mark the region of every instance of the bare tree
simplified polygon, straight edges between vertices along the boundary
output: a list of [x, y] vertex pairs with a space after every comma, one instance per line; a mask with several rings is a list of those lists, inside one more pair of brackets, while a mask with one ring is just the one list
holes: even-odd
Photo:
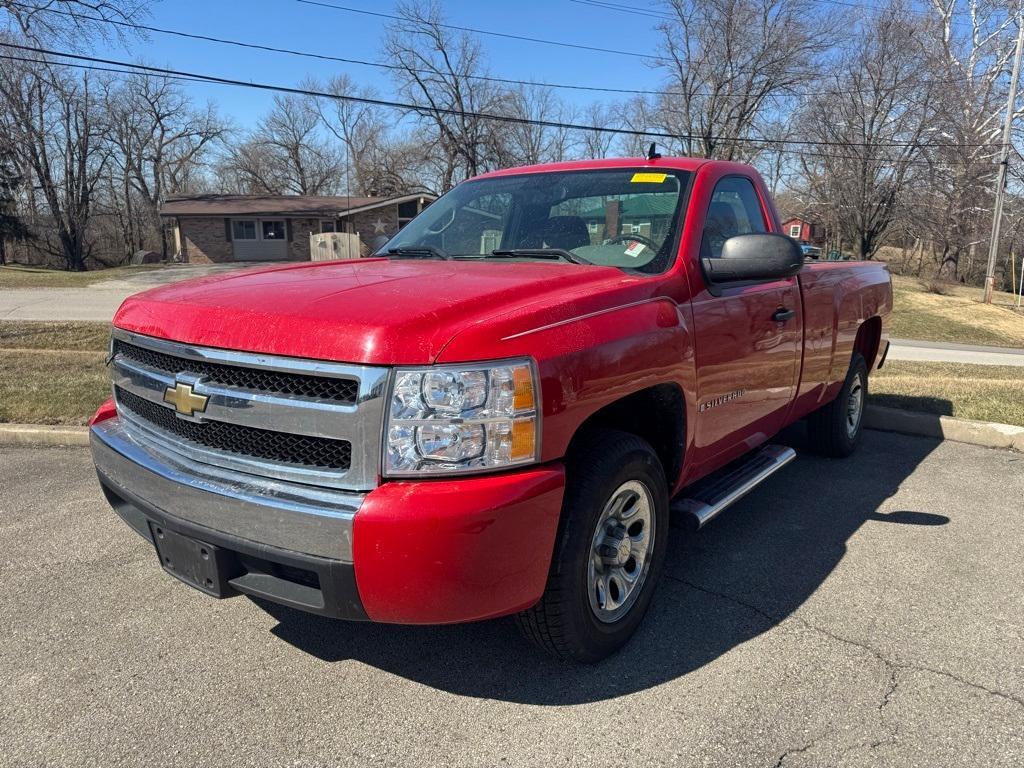
[[917, 78], [924, 55], [925, 23], [898, 0], [882, 12], [871, 15], [854, 28], [848, 47], [828, 79], [830, 83], [805, 105], [798, 121], [804, 136], [814, 143], [803, 156], [802, 163], [812, 198], [834, 214], [843, 240], [852, 244], [861, 258], [872, 259], [893, 222], [908, 185], [914, 180], [924, 155], [924, 145], [935, 125], [933, 102], [935, 83]]
[[[198, 170], [214, 144], [224, 138], [228, 128], [211, 104], [195, 109], [180, 87], [168, 78], [134, 75], [106, 92], [105, 106], [110, 118], [110, 139], [115, 150], [110, 172], [118, 171], [122, 181], [121, 200], [130, 219], [133, 199], [137, 197], [143, 207], [143, 218], [150, 233], [156, 233], [164, 259], [168, 256], [167, 238], [159, 217], [159, 209], [167, 195], [188, 192]], [[143, 247], [141, 232], [135, 239], [137, 248]]]
[[85, 270], [85, 261], [89, 254], [88, 228], [93, 206], [93, 194], [107, 162], [102, 111], [99, 107], [94, 79], [88, 74], [77, 76], [71, 71], [42, 62], [28, 63], [7, 61], [0, 64], [0, 92], [5, 108], [0, 111], [0, 129], [10, 138], [23, 167], [29, 169], [31, 182], [44, 202], [48, 220], [46, 228], [38, 234], [49, 242], [57, 238], [51, 249], [61, 257], [69, 271]]
[[494, 166], [497, 162], [494, 123], [468, 113], [497, 113], [502, 111], [508, 94], [479, 77], [486, 75], [481, 47], [478, 41], [466, 32], [457, 34], [444, 25], [440, 4], [435, 0], [402, 0], [395, 9], [400, 19], [390, 26], [385, 37], [385, 51], [390, 60], [402, 68], [395, 76], [399, 92], [407, 100], [424, 106], [416, 112], [428, 135], [436, 161], [437, 187], [444, 192], [463, 178], [475, 175]]
[[828, 49], [831, 31], [828, 22], [810, 0], [668, 0], [670, 19], [659, 25], [663, 44], [657, 64], [667, 73], [665, 92], [654, 101], [652, 118], [659, 129], [680, 136], [678, 148], [683, 154], [728, 159], [746, 159], [755, 154], [760, 145], [745, 146], [740, 139], [757, 134], [765, 117], [799, 86], [815, 79], [819, 57]]
[[142, 0], [47, 0], [43, 2], [24, 2], [20, 0], [0, 0], [0, 9], [4, 10], [14, 29], [26, 39], [36, 42], [59, 41], [79, 44], [96, 39], [109, 39], [112, 34], [119, 37], [119, 30], [125, 29], [105, 23], [110, 21], [131, 23], [146, 15], [146, 9], [149, 3]]
[[289, 95], [274, 97], [274, 108], [260, 122], [249, 138], [229, 152], [220, 167], [225, 177], [234, 181], [237, 191], [276, 194], [320, 195], [338, 192], [344, 168], [343, 155], [335, 144], [320, 134], [321, 124], [320, 114], [313, 99]]
[[550, 89], [535, 85], [521, 85], [509, 92], [503, 105], [503, 113], [536, 122], [532, 123], [511, 123], [493, 126], [495, 140], [491, 145], [502, 164], [536, 164], [566, 160], [571, 152], [575, 137], [573, 130], [562, 126], [551, 126], [536, 124], [543, 121], [568, 124], [574, 121], [573, 111]]
[[24, 180], [16, 166], [13, 149], [5, 142], [0, 141], [0, 266], [7, 263], [6, 242], [11, 241], [19, 241], [29, 238], [31, 233], [18, 211], [17, 197]]
[[991, 197], [996, 171], [1000, 126], [1005, 104], [1007, 81], [1014, 48], [1014, 18], [1006, 4], [995, 0], [931, 0], [929, 6], [935, 20], [926, 44], [930, 55], [922, 63], [943, 86], [935, 95], [941, 128], [926, 157], [932, 163], [927, 180], [927, 194], [919, 197], [918, 214], [926, 222], [936, 266], [947, 278], [972, 277], [984, 267], [980, 258], [975, 259], [977, 248], [990, 234], [983, 214], [991, 209]]
[[[610, 116], [615, 124], [631, 132], [622, 136], [619, 141], [622, 154], [629, 156], [644, 156], [651, 142], [651, 138], [643, 135], [644, 131], [650, 130], [656, 122], [654, 115], [654, 106], [650, 100], [641, 96], [637, 96], [613, 106], [610, 111]], [[679, 152], [679, 147], [669, 147], [670, 151]]]
[[[589, 130], [580, 132], [580, 151], [585, 158], [604, 158], [609, 156], [615, 143], [615, 133]], [[583, 115], [586, 124], [598, 127], [608, 127], [612, 125], [614, 118], [614, 112], [611, 106], [598, 102], [591, 102], [585, 109]]]
[[324, 127], [344, 146], [344, 186], [347, 193], [363, 196], [386, 196], [409, 190], [416, 186], [410, 171], [422, 160], [422, 151], [414, 151], [415, 145], [398, 136], [391, 130], [393, 122], [382, 107], [353, 100], [360, 98], [378, 98], [373, 88], [357, 86], [346, 74], [331, 79], [322, 89], [314, 80], [306, 84], [310, 90], [327, 92], [338, 98], [315, 101]]

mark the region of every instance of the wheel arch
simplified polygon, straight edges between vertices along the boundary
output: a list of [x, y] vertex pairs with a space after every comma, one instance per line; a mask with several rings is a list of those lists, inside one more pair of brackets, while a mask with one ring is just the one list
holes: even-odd
[[598, 429], [612, 429], [636, 435], [650, 444], [661, 461], [670, 492], [678, 480], [682, 471], [686, 440], [686, 404], [682, 389], [675, 383], [663, 383], [638, 390], [608, 404], [593, 413], [579, 425], [570, 441], [567, 453], [571, 453], [582, 437]]
[[874, 369], [878, 352], [880, 347], [882, 330], [882, 322], [880, 316], [875, 315], [866, 319], [859, 327], [855, 340], [853, 351], [860, 354], [865, 359], [869, 372]]

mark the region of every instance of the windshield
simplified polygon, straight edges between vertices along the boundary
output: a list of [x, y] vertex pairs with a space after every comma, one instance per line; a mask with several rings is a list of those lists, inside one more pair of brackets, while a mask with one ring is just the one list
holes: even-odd
[[554, 172], [494, 177], [465, 182], [446, 194], [405, 227], [380, 250], [380, 255], [492, 259], [502, 258], [527, 259], [548, 258], [639, 270], [653, 273], [665, 270], [672, 260], [683, 197], [689, 174], [683, 171], [653, 171], [649, 168]]

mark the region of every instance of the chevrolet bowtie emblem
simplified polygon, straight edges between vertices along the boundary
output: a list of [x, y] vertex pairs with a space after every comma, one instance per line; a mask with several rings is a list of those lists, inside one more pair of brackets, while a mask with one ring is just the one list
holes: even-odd
[[178, 382], [174, 387], [168, 387], [165, 391], [163, 401], [173, 405], [178, 413], [188, 416], [205, 411], [210, 397], [193, 392], [192, 385]]

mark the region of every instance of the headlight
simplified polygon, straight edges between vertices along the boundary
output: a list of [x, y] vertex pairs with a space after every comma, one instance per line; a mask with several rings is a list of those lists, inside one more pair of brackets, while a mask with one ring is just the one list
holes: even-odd
[[537, 460], [538, 447], [537, 388], [534, 367], [529, 361], [505, 361], [467, 365], [398, 369], [393, 378], [387, 427], [384, 472], [387, 476], [414, 476], [426, 473], [453, 473], [479, 471], [525, 464]]

